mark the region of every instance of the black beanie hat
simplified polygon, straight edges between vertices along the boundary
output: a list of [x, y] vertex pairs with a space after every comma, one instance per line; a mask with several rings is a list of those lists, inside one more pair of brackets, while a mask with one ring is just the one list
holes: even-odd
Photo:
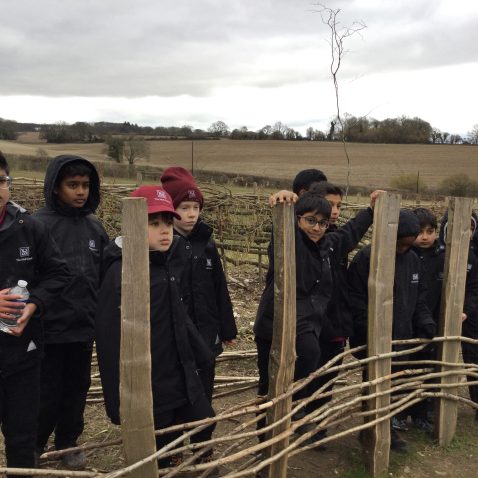
[[296, 176], [293, 182], [292, 187], [293, 192], [297, 194], [303, 189], [308, 190], [311, 184], [315, 182], [327, 181], [327, 177], [321, 170], [315, 169], [307, 169], [299, 172]]
[[417, 237], [420, 233], [420, 225], [418, 217], [411, 211], [406, 209], [401, 209], [399, 215], [397, 239], [400, 239], [406, 237]]

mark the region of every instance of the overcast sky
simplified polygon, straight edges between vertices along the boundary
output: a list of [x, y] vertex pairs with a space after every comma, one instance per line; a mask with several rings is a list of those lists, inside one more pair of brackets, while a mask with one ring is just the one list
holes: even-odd
[[[213, 121], [222, 120], [232, 128], [246, 126], [254, 130], [277, 121], [304, 132], [309, 125], [324, 130], [336, 112], [334, 91], [329, 69], [330, 63], [329, 28], [322, 23], [318, 3], [305, 0], [2, 0], [2, 21], [0, 25], [0, 117], [21, 121], [46, 122], [67, 121], [129, 121], [151, 126], [188, 125], [206, 129]], [[478, 122], [478, 0], [331, 0], [323, 4], [333, 9], [341, 8], [339, 19], [344, 27], [360, 20], [368, 26], [361, 33], [347, 39], [345, 45], [347, 52], [339, 72], [340, 110], [358, 116], [368, 115], [380, 120], [403, 115], [420, 117], [443, 131], [465, 134]]]

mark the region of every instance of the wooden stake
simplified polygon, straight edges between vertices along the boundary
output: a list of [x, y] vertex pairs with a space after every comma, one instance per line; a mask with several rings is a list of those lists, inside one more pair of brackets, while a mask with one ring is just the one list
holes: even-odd
[[[269, 385], [268, 398], [271, 399], [280, 395], [290, 389], [293, 382], [296, 355], [295, 354], [296, 326], [296, 275], [295, 252], [295, 231], [294, 208], [288, 204], [279, 204], [273, 209], [274, 241], [274, 324], [273, 338], [269, 362]], [[293, 397], [289, 396], [270, 409], [267, 414], [267, 423], [271, 425], [290, 412]], [[269, 466], [267, 470], [267, 478], [286, 478], [288, 458], [286, 454]], [[287, 447], [289, 443], [289, 436], [269, 447], [265, 453], [267, 457], [271, 457]], [[290, 427], [290, 417], [270, 432], [268, 438], [272, 438], [282, 433]]]
[[[132, 464], [156, 452], [151, 381], [150, 324], [150, 294], [147, 211], [145, 198], [129, 198], [123, 200], [122, 232], [123, 236], [122, 261], [121, 314], [120, 389], [120, 407], [121, 427], [125, 456], [127, 464]], [[129, 475], [133, 478], [156, 478], [158, 474], [157, 460], [146, 464]]]
[[[375, 206], [369, 279], [368, 280], [368, 357], [391, 352], [392, 346], [393, 292], [398, 221], [401, 196], [393, 194], [384, 193], [379, 196]], [[389, 464], [390, 440], [390, 425], [389, 420], [378, 422], [365, 433], [365, 445], [364, 449], [370, 474], [375, 477], [386, 471]], [[371, 381], [381, 377], [389, 376], [391, 372], [391, 358], [382, 358], [368, 364], [368, 380]], [[389, 406], [390, 402], [390, 394], [383, 394], [367, 402], [367, 410], [375, 410]], [[379, 393], [390, 389], [390, 379], [370, 386], [369, 394]], [[370, 420], [375, 420], [385, 413], [377, 413], [370, 416]]]
[[[459, 336], [461, 332], [461, 315], [463, 310], [468, 258], [470, 243], [470, 223], [472, 206], [473, 202], [471, 198], [450, 198], [448, 212], [448, 222], [446, 234], [446, 252], [439, 330], [439, 335], [448, 336]], [[441, 447], [449, 445], [455, 433], [457, 418], [457, 402], [442, 398], [437, 403], [435, 434]], [[460, 347], [460, 340], [443, 342], [439, 348], [438, 360], [446, 362], [458, 362]], [[443, 385], [453, 383], [458, 383], [459, 378], [455, 376], [443, 376], [439, 382]], [[458, 387], [447, 390], [449, 394], [458, 394]], [[441, 366], [442, 371], [450, 370], [449, 366]]]

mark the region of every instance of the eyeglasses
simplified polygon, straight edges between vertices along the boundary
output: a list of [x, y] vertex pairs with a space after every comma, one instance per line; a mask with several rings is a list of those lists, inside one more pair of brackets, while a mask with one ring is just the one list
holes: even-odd
[[314, 227], [318, 224], [320, 229], [327, 229], [329, 226], [329, 221], [324, 219], [318, 220], [316, 217], [312, 216], [297, 216], [300, 218], [304, 219], [309, 226]]
[[0, 189], [9, 189], [12, 183], [12, 178], [8, 176], [0, 176]]

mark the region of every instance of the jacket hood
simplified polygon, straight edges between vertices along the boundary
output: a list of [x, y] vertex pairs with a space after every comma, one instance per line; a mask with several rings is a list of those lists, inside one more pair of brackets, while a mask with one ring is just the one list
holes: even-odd
[[[83, 215], [94, 213], [98, 207], [100, 202], [100, 182], [98, 174], [93, 164], [89, 161], [79, 156], [71, 155], [60, 155], [51, 160], [46, 171], [44, 183], [44, 195], [47, 207], [59, 213], [70, 215], [78, 214]], [[56, 182], [61, 168], [74, 161], [79, 161], [90, 167], [90, 188], [88, 198], [85, 204], [79, 209], [64, 205], [59, 202], [57, 196], [54, 192]]]
[[[471, 219], [474, 223], [474, 230], [470, 239], [470, 242], [474, 250], [477, 251], [478, 249], [478, 234], [477, 230], [478, 226], [478, 214], [473, 209]], [[448, 209], [444, 215], [440, 223], [439, 242], [444, 245], [446, 244], [447, 231], [448, 227]]]

